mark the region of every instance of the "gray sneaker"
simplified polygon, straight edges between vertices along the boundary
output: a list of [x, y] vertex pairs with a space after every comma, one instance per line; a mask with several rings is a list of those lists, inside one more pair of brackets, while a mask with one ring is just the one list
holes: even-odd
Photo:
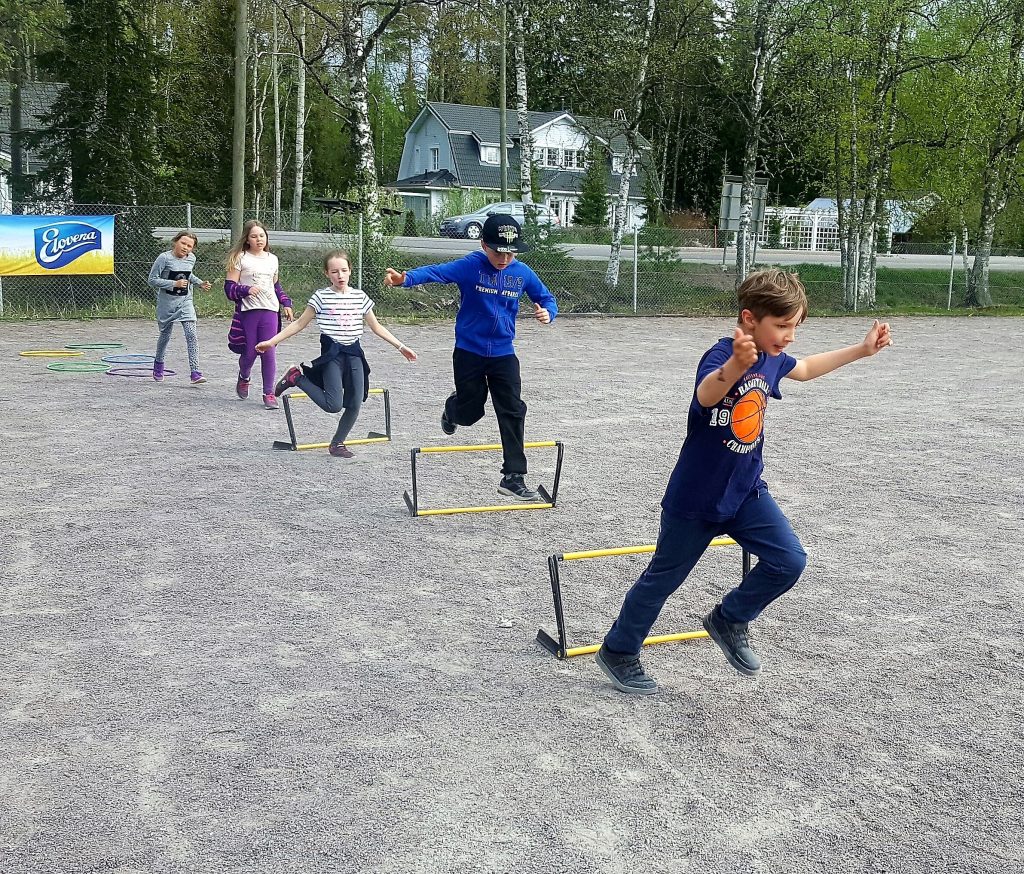
[[617, 689], [628, 694], [651, 695], [657, 693], [657, 683], [644, 671], [638, 656], [633, 656], [611, 653], [603, 643], [594, 657], [598, 665]]
[[[440, 422], [442, 430], [446, 435], [450, 436], [455, 433], [457, 426], [449, 418], [447, 414], [447, 401], [442, 411]], [[457, 394], [453, 392], [449, 397], [448, 400], [452, 400]]]
[[516, 500], [524, 502], [538, 502], [542, 500], [541, 495], [536, 491], [525, 485], [523, 474], [512, 474], [503, 476], [497, 490], [499, 494], [511, 497]]
[[755, 651], [751, 648], [748, 635], [748, 623], [731, 623], [726, 621], [721, 613], [720, 604], [716, 606], [703, 620], [703, 626], [711, 638], [722, 650], [730, 664], [742, 674], [753, 677], [759, 676], [761, 669], [761, 660]]

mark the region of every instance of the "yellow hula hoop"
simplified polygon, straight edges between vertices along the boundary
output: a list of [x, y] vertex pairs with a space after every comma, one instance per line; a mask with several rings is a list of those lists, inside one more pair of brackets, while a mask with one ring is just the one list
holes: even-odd
[[84, 355], [83, 351], [56, 350], [38, 349], [40, 350], [29, 350], [18, 352], [21, 357], [76, 357]]

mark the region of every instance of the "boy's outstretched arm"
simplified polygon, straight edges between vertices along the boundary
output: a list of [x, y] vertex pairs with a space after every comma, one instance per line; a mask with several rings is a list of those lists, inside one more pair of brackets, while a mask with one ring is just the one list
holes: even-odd
[[800, 381], [805, 381], [816, 378], [831, 372], [847, 364], [865, 357], [870, 357], [892, 344], [889, 324], [876, 320], [861, 343], [840, 349], [814, 355], [798, 361], [795, 367], [787, 374], [788, 378]]
[[696, 397], [701, 406], [707, 408], [713, 407], [727, 395], [732, 387], [758, 359], [758, 351], [754, 339], [737, 325], [734, 329], [732, 354], [723, 365], [707, 375], [696, 388]]
[[410, 286], [431, 282], [444, 283], [457, 283], [468, 278], [475, 280], [476, 274], [471, 262], [466, 257], [452, 262], [415, 268], [404, 271], [398, 271], [388, 267], [385, 272], [384, 285], [393, 287]]

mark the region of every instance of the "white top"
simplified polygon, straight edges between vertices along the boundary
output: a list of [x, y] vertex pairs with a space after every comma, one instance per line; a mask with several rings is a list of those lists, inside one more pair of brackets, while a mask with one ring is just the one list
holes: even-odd
[[308, 306], [312, 307], [316, 314], [316, 321], [320, 331], [342, 345], [349, 345], [358, 341], [363, 332], [363, 316], [373, 308], [374, 303], [363, 291], [349, 286], [344, 294], [340, 293], [331, 286], [315, 292], [308, 301]]
[[240, 273], [238, 283], [259, 290], [258, 294], [251, 294], [241, 300], [241, 310], [265, 309], [277, 312], [281, 308], [274, 288], [275, 277], [278, 273], [279, 265], [277, 256], [267, 251], [258, 256], [244, 251], [234, 266]]

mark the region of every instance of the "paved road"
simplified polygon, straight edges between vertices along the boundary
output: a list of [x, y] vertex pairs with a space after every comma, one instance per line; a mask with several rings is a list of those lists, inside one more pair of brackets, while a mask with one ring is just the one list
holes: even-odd
[[[411, 254], [442, 258], [461, 256], [480, 247], [478, 242], [458, 239], [418, 237], [394, 237], [393, 244], [397, 250]], [[758, 250], [758, 262], [782, 265], [818, 264], [839, 266], [839, 252], [814, 252], [790, 250]], [[900, 254], [878, 256], [878, 266], [900, 269], [949, 269], [950, 257], [945, 255]], [[338, 241], [334, 235], [304, 232], [274, 231], [271, 235], [274, 243], [287, 247], [325, 249]], [[723, 263], [723, 250], [695, 247], [675, 249], [680, 261], [696, 263]], [[600, 244], [567, 244], [570, 256], [578, 260], [601, 261], [608, 259], [609, 246]], [[994, 271], [1024, 271], [1024, 257], [993, 256], [989, 268]], [[193, 229], [200, 241], [218, 241], [228, 239], [230, 232], [225, 229], [198, 229]], [[154, 228], [154, 235], [169, 240], [179, 228]], [[632, 247], [624, 247], [622, 251], [623, 260], [631, 261], [633, 257]], [[725, 253], [725, 263], [734, 264], [735, 250], [731, 248]], [[956, 270], [962, 270], [962, 259], [958, 256], [955, 263]]]

